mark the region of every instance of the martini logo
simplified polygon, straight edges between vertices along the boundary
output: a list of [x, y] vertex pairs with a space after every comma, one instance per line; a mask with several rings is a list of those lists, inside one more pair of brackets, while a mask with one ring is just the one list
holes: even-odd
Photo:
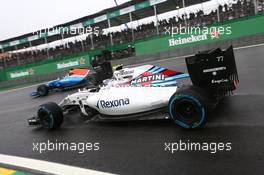
[[13, 80], [13, 78], [17, 78], [33, 75], [34, 74], [34, 70], [33, 69], [29, 69], [25, 71], [16, 72], [14, 73], [10, 73], [10, 76]]
[[161, 74], [154, 74], [152, 75], [144, 76], [140, 78], [136, 79], [131, 82], [131, 84], [144, 83], [148, 82], [153, 81], [165, 80], [165, 75]]
[[193, 43], [201, 41], [207, 40], [208, 38], [206, 34], [202, 34], [204, 35], [198, 35], [196, 36], [192, 35], [189, 37], [182, 38], [180, 37], [176, 39], [170, 39], [168, 40], [169, 44], [169, 47], [173, 47], [174, 46], [186, 44]]
[[102, 108], [114, 108], [122, 106], [125, 106], [130, 104], [130, 102], [128, 98], [124, 98], [126, 99], [121, 99], [109, 101], [102, 100], [98, 100], [96, 106], [99, 110], [100, 106]]

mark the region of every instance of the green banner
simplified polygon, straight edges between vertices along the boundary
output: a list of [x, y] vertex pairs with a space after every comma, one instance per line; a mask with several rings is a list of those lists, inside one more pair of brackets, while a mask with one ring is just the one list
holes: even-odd
[[73, 57], [73, 58], [62, 60], [64, 61], [59, 61], [41, 65], [29, 67], [13, 71], [8, 71], [6, 72], [7, 78], [7, 80], [17, 79], [18, 78], [23, 78], [38, 75], [42, 75], [50, 73], [58, 72], [59, 71], [68, 69], [72, 68], [81, 67], [88, 67], [90, 66], [90, 62], [89, 55], [85, 55], [83, 56]]
[[135, 10], [138, 10], [149, 7], [150, 6], [150, 2], [148, 1], [143, 2], [138, 4], [135, 4]]
[[6, 81], [15, 79], [24, 78], [37, 75], [41, 75], [48, 74], [77, 67], [89, 67], [90, 65], [90, 59], [94, 56], [102, 54], [102, 50], [114, 51], [127, 49], [132, 43], [125, 43], [123, 44], [116, 45], [109, 47], [100, 49], [96, 49], [91, 51], [86, 52], [82, 52], [74, 55], [62, 57], [58, 57], [50, 60], [45, 60], [40, 62], [23, 65], [4, 69], [5, 70], [0, 70], [0, 82], [2, 81]]
[[120, 16], [120, 12], [119, 11], [115, 11], [115, 12], [108, 13], [107, 16], [108, 19], [114, 18]]
[[[170, 35], [165, 35], [158, 38], [151, 39], [146, 41], [138, 42], [135, 45], [136, 55], [140, 55], [149, 54], [166, 51], [171, 50], [178, 48], [189, 47], [189, 46], [206, 44], [218, 41], [232, 39], [256, 34], [260, 33], [264, 33], [264, 14], [259, 16], [252, 17], [250, 18], [246, 18], [225, 23], [222, 25], [214, 25], [206, 27], [200, 28], [192, 28], [183, 30], [181, 34], [176, 34], [172, 37], [172, 28], [170, 31]], [[167, 29], [167, 33], [169, 33]]]

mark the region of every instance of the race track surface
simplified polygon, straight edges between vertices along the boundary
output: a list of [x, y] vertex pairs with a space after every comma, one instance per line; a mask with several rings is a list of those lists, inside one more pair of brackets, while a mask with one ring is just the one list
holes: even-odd
[[[115, 123], [86, 123], [76, 114], [66, 119], [61, 129], [51, 132], [37, 128], [31, 128], [27, 126], [26, 119], [34, 114], [38, 106], [44, 102], [53, 101], [58, 102], [68, 94], [75, 91], [70, 91], [53, 94], [45, 98], [31, 99], [28, 94], [36, 88], [34, 87], [0, 93], [0, 154], [6, 154], [44, 160], [82, 167], [106, 172], [129, 175], [136, 174], [158, 174], [162, 175], [167, 174], [259, 174], [264, 173], [264, 70], [264, 46], [236, 50], [235, 54], [240, 80], [239, 88], [233, 97], [229, 97], [222, 102], [204, 128], [193, 131], [185, 131], [168, 120], [142, 121], [138, 121]], [[100, 150], [88, 152], [81, 154], [69, 151], [48, 151], [41, 153], [33, 150], [32, 142], [47, 142], [48, 140], [55, 142], [100, 142]], [[232, 146], [231, 151], [220, 151], [214, 154], [207, 151], [178, 151], [172, 154], [165, 150], [164, 142], [178, 142], [181, 140], [187, 142], [231, 142]], [[186, 70], [183, 58], [176, 58], [147, 64], [153, 64], [183, 71]]]

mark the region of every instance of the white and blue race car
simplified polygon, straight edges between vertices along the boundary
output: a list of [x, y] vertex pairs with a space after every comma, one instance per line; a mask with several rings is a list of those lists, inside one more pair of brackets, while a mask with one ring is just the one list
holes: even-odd
[[[89, 89], [79, 90], [79, 92], [70, 95], [64, 99], [58, 104], [51, 102], [40, 105], [36, 116], [28, 119], [29, 125], [39, 125], [48, 129], [56, 129], [62, 125], [64, 117], [68, 115], [72, 109], [79, 109], [82, 115], [93, 121], [113, 121], [141, 119], [170, 118], [178, 125], [184, 128], [191, 129], [202, 127], [209, 115], [210, 111], [214, 109], [219, 102], [224, 97], [232, 94], [232, 91], [236, 89], [238, 82], [238, 77], [233, 50], [232, 46], [225, 50], [217, 49], [201, 52], [185, 59], [189, 75], [160, 67], [148, 65], [134, 68], [129, 68], [114, 72], [114, 78], [104, 81], [105, 86]], [[191, 84], [181, 83], [178, 82], [183, 79], [187, 79], [191, 80]]]

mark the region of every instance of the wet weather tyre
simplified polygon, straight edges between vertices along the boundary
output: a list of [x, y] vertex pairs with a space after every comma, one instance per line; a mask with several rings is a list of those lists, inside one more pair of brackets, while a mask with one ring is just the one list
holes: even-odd
[[61, 108], [60, 107], [60, 106], [53, 102], [48, 102], [50, 103], [47, 103], [40, 105], [38, 112], [38, 117], [40, 121], [41, 126], [44, 128], [51, 130], [58, 129], [56, 128], [60, 127], [63, 122], [63, 113]]
[[171, 97], [169, 101], [168, 107], [168, 111], [171, 118], [176, 124], [186, 129], [193, 129], [201, 127], [205, 124], [208, 113], [210, 109], [210, 99], [206, 92], [200, 88], [195, 86], [192, 86], [185, 88], [178, 91], [174, 94]]
[[37, 91], [40, 96], [47, 96], [49, 92], [49, 87], [47, 85], [43, 84], [44, 85], [40, 85], [37, 87]]

